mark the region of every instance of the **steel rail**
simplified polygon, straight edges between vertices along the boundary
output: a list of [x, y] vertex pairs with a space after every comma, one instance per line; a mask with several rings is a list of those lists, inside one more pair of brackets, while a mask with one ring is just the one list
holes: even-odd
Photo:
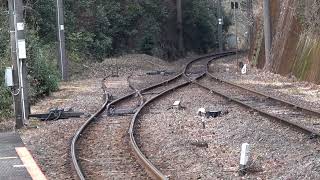
[[129, 132], [128, 131], [130, 138], [130, 143], [133, 149], [133, 151], [137, 158], [140, 163], [145, 169], [149, 176], [155, 179], [160, 179], [164, 180], [168, 179], [165, 175], [158, 170], [145, 156], [141, 151], [136, 142], [134, 134], [134, 130], [135, 124], [140, 113], [144, 107], [154, 101], [158, 98], [176, 89], [178, 89], [185, 86], [190, 84], [192, 82], [188, 81], [167, 90], [152, 98], [144, 103], [144, 105], [139, 107], [137, 111], [134, 115], [130, 125]]
[[288, 101], [270, 95], [264, 94], [266, 93], [256, 91], [249, 88], [245, 87], [242, 85], [237, 84], [227, 80], [224, 80], [213, 75], [212, 73], [208, 72], [207, 75], [212, 78], [229, 85], [234, 86], [238, 88], [243, 89], [252, 93], [258, 94], [258, 95], [266, 97], [266, 98], [274, 100], [290, 106], [301, 110], [309, 113], [314, 114], [320, 117], [320, 112], [307, 107], [298, 105]]
[[240, 105], [256, 111], [262, 115], [269, 118], [280, 120], [281, 122], [294, 127], [306, 133], [311, 135], [311, 137], [318, 137], [320, 136], [320, 132], [307, 127], [283, 118], [276, 116], [272, 115], [272, 114], [245, 103], [234, 98], [230, 97], [226, 95], [222, 92], [215, 90], [202, 84], [198, 82], [193, 82], [204, 89], [208, 90], [208, 91], [219, 95]]
[[[117, 99], [111, 102], [110, 103], [110, 99], [109, 94], [108, 96], [104, 90], [104, 95], [106, 99], [104, 103], [97, 112], [93, 115], [78, 129], [73, 138], [71, 144], [71, 155], [72, 165], [75, 170], [77, 175], [80, 180], [84, 180], [86, 179], [84, 174], [81, 168], [77, 157], [76, 144], [79, 139], [81, 135], [88, 126], [90, 124], [99, 116], [106, 110], [108, 112], [111, 106], [135, 95], [138, 92], [134, 92]], [[148, 87], [140, 91], [144, 92], [163, 85], [175, 80], [182, 76], [182, 73], [170, 79]]]
[[[199, 79], [205, 75], [205, 73], [201, 73], [203, 74], [197, 76], [194, 80], [192, 79], [188, 79], [188, 81], [171, 88], [164, 91], [152, 98], [147, 101], [144, 105], [139, 107], [137, 111], [134, 115], [131, 122], [130, 127], [128, 132], [130, 137], [130, 143], [132, 147], [133, 151], [136, 156], [138, 160], [146, 170], [150, 177], [157, 179], [164, 180], [168, 179], [165, 175], [150, 162], [142, 152], [136, 143], [135, 134], [134, 129], [135, 131], [135, 125], [142, 110], [149, 104], [153, 102], [159, 98], [165, 95], [174, 90], [179, 89], [186, 86], [190, 84], [194, 81], [198, 79]], [[180, 76], [184, 75], [182, 76], [188, 77], [187, 74], [187, 69], [195, 62], [204, 59], [204, 58], [199, 58], [188, 62]], [[206, 58], [211, 57], [213, 57], [212, 61], [213, 60], [221, 57], [224, 56], [234, 54], [231, 52], [227, 52], [229, 53], [223, 53], [215, 54], [208, 56], [204, 57]]]
[[[207, 58], [219, 55], [220, 54], [208, 54], [210, 55], [201, 56], [194, 59], [187, 63], [185, 67], [182, 72], [172, 78], [150, 86], [143, 89], [139, 91], [134, 92], [121, 97], [111, 102], [109, 96], [104, 89], [105, 102], [104, 103], [97, 112], [93, 115], [78, 129], [73, 138], [71, 144], [71, 155], [72, 165], [75, 170], [77, 175], [80, 180], [85, 180], [85, 176], [80, 166], [77, 156], [76, 144], [79, 139], [81, 135], [88, 126], [90, 124], [97, 118], [105, 111], [109, 112], [110, 107], [129, 98], [133, 97], [137, 93], [141, 95], [143, 93], [156, 88], [167, 84], [176, 80], [185, 75], [186, 70], [193, 62], [201, 60]], [[148, 169], [154, 173], [152, 174], [157, 174], [164, 179], [166, 179], [166, 177], [162, 175], [160, 171], [156, 169], [148, 159], [143, 155], [138, 147], [134, 138], [133, 129], [129, 130], [130, 137], [132, 146], [139, 158], [144, 164], [144, 168]], [[160, 97], [175, 89], [183, 87], [191, 83], [191, 81], [188, 81], [170, 89], [163, 92], [157, 96], [151, 99], [142, 105], [135, 114], [134, 117], [137, 118], [141, 110], [148, 104]], [[132, 121], [130, 126], [134, 127], [135, 120]], [[204, 73], [197, 78], [200, 78], [206, 74]]]
[[[296, 104], [290, 102], [270, 95], [250, 89], [241, 85], [236, 84], [230, 81], [224, 80], [215, 76], [211, 73], [209, 71], [209, 67], [211, 62], [210, 61], [207, 65], [207, 75], [211, 78], [224, 83], [247, 91], [267, 98], [281, 103], [288, 106], [299, 109], [302, 111], [316, 115], [320, 117], [320, 112], [314, 110], [303, 106], [300, 106]], [[276, 119], [283, 123], [294, 127], [301, 130], [306, 133], [310, 134], [312, 138], [313, 137], [320, 137], [320, 131], [313, 129], [307, 127], [292, 121], [286, 119], [281, 117], [276, 116], [266, 111], [262, 110], [250, 105], [235, 99], [232, 100], [238, 103], [238, 104], [242, 104], [247, 107], [254, 110], [267, 117]]]
[[[218, 55], [216, 54], [208, 54], [203, 56], [197, 57], [188, 62], [187, 64], [182, 70], [179, 74], [173, 77], [168, 80], [163, 81], [154, 85], [152, 85], [141, 90], [139, 90], [139, 93], [142, 94], [146, 92], [169, 83], [174, 81], [185, 75], [185, 74], [187, 67], [189, 67], [191, 63], [214, 56]], [[108, 111], [112, 105], [114, 105], [123, 101], [137, 94], [137, 92], [136, 91], [129, 94], [119, 98], [111, 102], [106, 109]]]
[[83, 173], [78, 162], [77, 158], [76, 147], [76, 143], [83, 132], [88, 126], [92, 121], [93, 121], [105, 110], [106, 106], [109, 102], [110, 97], [105, 92], [105, 101], [104, 103], [99, 110], [88, 119], [77, 131], [72, 140], [71, 145], [71, 156], [73, 168], [74, 168], [76, 172], [79, 179], [84, 180], [85, 180], [84, 174]]
[[[251, 105], [231, 97], [222, 92], [213, 89], [202, 84], [198, 82], [192, 82], [194, 83], [210, 92], [217, 94], [240, 105], [253, 110], [257, 112], [266, 117], [278, 120], [283, 123], [285, 124], [293, 127], [300, 130], [305, 133], [309, 134], [311, 138], [320, 137], [320, 131], [313, 129], [310, 128], [284, 118], [276, 116], [266, 111], [260, 109]], [[208, 76], [213, 79], [214, 79], [219, 82], [228, 84], [236, 87], [265, 97], [282, 103], [302, 110], [307, 112], [319, 115], [319, 112], [308, 109], [305, 109], [305, 107], [302, 107], [286, 101], [281, 100], [281, 99], [270, 96], [260, 92], [258, 92], [230, 82], [229, 81], [225, 81], [214, 76], [209, 72], [209, 66], [212, 61], [208, 61], [207, 67], [207, 71], [206, 76]]]

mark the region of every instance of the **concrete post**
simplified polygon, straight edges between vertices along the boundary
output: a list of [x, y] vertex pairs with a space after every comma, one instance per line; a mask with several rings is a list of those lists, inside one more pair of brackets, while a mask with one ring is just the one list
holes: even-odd
[[22, 128], [24, 125], [22, 116], [21, 95], [20, 91], [19, 72], [19, 63], [17, 55], [16, 35], [15, 20], [16, 22], [15, 4], [15, 0], [8, 0], [9, 13], [10, 33], [11, 51], [11, 55], [13, 70], [13, 77], [14, 85], [12, 90], [13, 90], [14, 110], [16, 122], [16, 128]]
[[19, 64], [18, 66], [19, 68], [19, 77], [20, 87], [22, 112], [23, 122], [24, 124], [28, 124], [29, 108], [28, 84], [27, 79], [27, 74], [26, 57], [27, 59], [26, 50], [25, 29], [24, 13], [24, 9], [23, 0], [15, 0], [15, 15], [16, 19], [15, 23], [16, 35], [17, 44], [16, 42], [18, 55], [17, 60]]

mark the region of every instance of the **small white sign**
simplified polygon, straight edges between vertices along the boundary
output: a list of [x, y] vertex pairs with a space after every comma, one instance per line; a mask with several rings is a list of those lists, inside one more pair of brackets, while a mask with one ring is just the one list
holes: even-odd
[[64, 25], [60, 25], [60, 30], [64, 30]]
[[17, 23], [17, 30], [19, 31], [24, 30], [24, 23], [22, 21], [21, 23]]
[[[12, 87], [14, 86], [13, 79], [13, 71], [11, 67], [7, 67], [5, 71], [5, 82], [7, 87]], [[0, 159], [1, 161], [1, 157]]]
[[19, 59], [26, 59], [26, 43], [24, 39], [20, 39], [22, 40], [18, 40], [18, 45]]

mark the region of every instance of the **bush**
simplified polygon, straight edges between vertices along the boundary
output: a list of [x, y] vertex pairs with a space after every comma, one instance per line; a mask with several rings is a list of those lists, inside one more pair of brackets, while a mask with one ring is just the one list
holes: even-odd
[[56, 52], [54, 44], [44, 44], [35, 34], [34, 30], [28, 30], [27, 42], [28, 60], [27, 58], [28, 64], [28, 72], [29, 76], [28, 80], [30, 84], [30, 95], [33, 100], [40, 96], [47, 95], [54, 91], [58, 90], [59, 74], [57, 70], [56, 59]]
[[5, 68], [10, 66], [10, 62], [9, 41], [8, 18], [7, 14], [3, 13], [5, 10], [4, 8], [0, 8], [0, 13], [1, 11], [0, 18], [0, 96], [0, 117], [7, 117], [11, 115], [12, 108], [11, 107], [12, 103], [12, 99], [11, 94], [7, 87], [5, 87], [4, 78], [4, 76]]
[[[34, 30], [28, 30], [26, 34], [27, 34], [27, 55], [28, 79], [30, 86], [30, 91], [31, 101], [35, 101], [39, 96], [48, 95], [53, 91], [58, 90], [58, 85], [59, 77], [56, 66], [55, 61], [56, 63], [55, 55], [56, 53], [54, 44], [46, 44], [42, 42], [36, 34]], [[12, 96], [9, 90], [4, 83], [4, 71], [6, 67], [11, 66], [10, 55], [8, 27], [7, 21], [8, 17], [0, 15], [0, 35], [1, 39], [0, 44], [1, 49], [0, 52], [0, 95], [0, 117], [7, 117], [12, 115]]]
[[[68, 50], [68, 54], [71, 60], [79, 61], [84, 58], [102, 60], [106, 57], [131, 52], [138, 52], [153, 55], [158, 55], [167, 58], [176, 57], [178, 53], [177, 48], [176, 11], [175, 3], [169, 1], [149, 0], [142, 1], [116, 0], [101, 1], [95, 0], [65, 0], [66, 43]], [[216, 7], [214, 2], [206, 1], [201, 1], [185, 0], [183, 3], [185, 46], [187, 51], [193, 51], [202, 53], [215, 48], [217, 44], [217, 26]], [[55, 40], [55, 7], [54, 0], [31, 0], [30, 5], [33, 10], [28, 14], [29, 18], [29, 24], [34, 24], [41, 39], [53, 43]]]
[[[10, 91], [5, 87], [4, 82], [5, 81], [1, 80], [0, 85], [0, 95], [1, 93], [0, 102], [0, 117], [7, 117], [11, 115], [12, 110], [11, 106], [12, 104], [12, 99]], [[1, 66], [0, 74], [1, 72], [0, 77], [2, 79], [4, 79], [4, 71], [2, 67]]]
[[[185, 0], [183, 3], [183, 11], [184, 9], [183, 17], [184, 35], [185, 47], [187, 51], [194, 51], [200, 53], [207, 53], [208, 50], [213, 49], [217, 47], [218, 35], [217, 37], [218, 32], [217, 25], [218, 27], [217, 21], [218, 23], [216, 8], [215, 4], [209, 1], [204, 1]], [[227, 19], [224, 20], [228, 23]]]
[[0, 117], [7, 117], [11, 115], [12, 107], [11, 109], [12, 101], [12, 97], [10, 92], [8, 88], [6, 86], [5, 88], [4, 77], [4, 71], [6, 66], [10, 66], [6, 63], [2, 63], [5, 61], [2, 61], [0, 65], [0, 92], [1, 96], [0, 97]]

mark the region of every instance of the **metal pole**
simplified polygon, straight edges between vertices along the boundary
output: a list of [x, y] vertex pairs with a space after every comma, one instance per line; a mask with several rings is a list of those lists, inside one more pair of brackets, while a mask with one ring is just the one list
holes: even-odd
[[178, 46], [180, 54], [181, 55], [185, 54], [184, 53], [184, 48], [183, 31], [183, 26], [182, 9], [182, 4], [181, 0], [177, 0], [177, 26], [179, 39]]
[[223, 22], [222, 11], [221, 0], [218, 0], [218, 35], [219, 47], [219, 51], [222, 52], [223, 50], [223, 42], [222, 38], [223, 28]]
[[237, 3], [239, 2], [235, 1], [234, 14], [235, 28], [236, 45], [236, 59], [237, 65], [239, 64], [238, 60], [239, 62], [238, 53], [238, 32], [237, 21], [236, 17], [237, 15], [236, 11], [237, 13], [237, 8], [236, 3]]
[[64, 29], [65, 31], [64, 24], [64, 17], [63, 4], [63, 0], [56, 0], [57, 16], [57, 24], [58, 48], [58, 66], [61, 74], [62, 80], [66, 81], [69, 79], [68, 66], [68, 62], [66, 58], [65, 41], [65, 34]]
[[26, 51], [25, 30], [25, 24], [23, 14], [24, 11], [23, 0], [16, 0], [14, 1], [15, 13], [15, 24], [16, 38], [17, 60], [18, 65], [19, 69], [18, 70], [20, 86], [21, 99], [23, 123], [26, 124], [28, 123], [29, 109], [28, 97], [27, 78], [26, 57]]
[[223, 34], [222, 30], [223, 22], [222, 11], [221, 0], [218, 0], [218, 34], [219, 38], [218, 36], [219, 44], [219, 51], [222, 52], [223, 50], [223, 45], [222, 32]]
[[266, 70], [270, 70], [271, 64], [270, 60], [271, 61], [270, 57], [271, 53], [272, 41], [271, 22], [270, 11], [270, 0], [265, 0], [263, 1], [264, 11], [264, 26], [265, 44], [265, 64], [264, 69]]
[[16, 38], [15, 19], [16, 17], [14, 3], [15, 0], [8, 0], [9, 14], [10, 32], [11, 52], [11, 56], [13, 68], [13, 79], [14, 83], [13, 92], [14, 108], [16, 123], [16, 128], [22, 128], [24, 125], [22, 117], [21, 100], [20, 86], [19, 79], [19, 72], [18, 74], [19, 68], [19, 64], [17, 60], [17, 51]]

